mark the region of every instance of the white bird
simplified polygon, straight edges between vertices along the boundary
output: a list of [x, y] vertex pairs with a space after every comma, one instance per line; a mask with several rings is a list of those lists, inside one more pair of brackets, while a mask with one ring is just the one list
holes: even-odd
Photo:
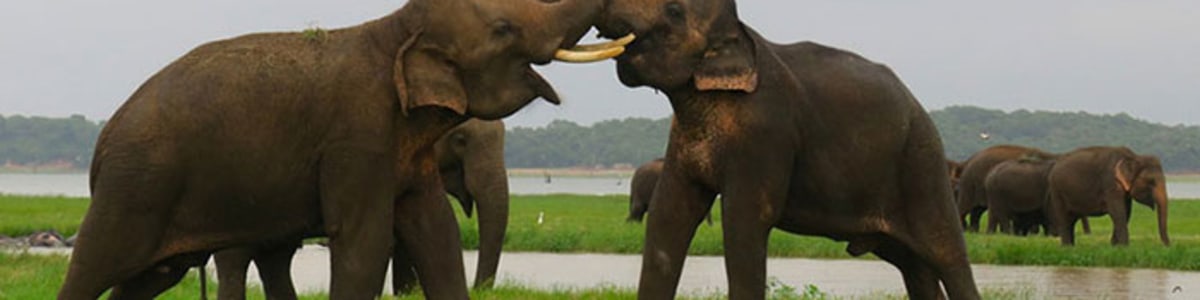
[[544, 220], [544, 212], [539, 212], [539, 214], [537, 220], [537, 224], [543, 224]]
[[989, 140], [991, 135], [986, 132], [981, 132], [979, 135], [980, 139], [983, 140]]

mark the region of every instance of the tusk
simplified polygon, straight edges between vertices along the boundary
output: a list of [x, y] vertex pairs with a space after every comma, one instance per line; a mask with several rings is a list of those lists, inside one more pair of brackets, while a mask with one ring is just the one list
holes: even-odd
[[568, 50], [575, 51], [591, 51], [607, 49], [618, 47], [623, 47], [633, 42], [636, 38], [635, 34], [631, 33], [619, 39], [603, 43], [588, 45], [579, 45], [574, 47]]
[[630, 34], [622, 38], [606, 43], [591, 45], [582, 45], [574, 47], [570, 49], [561, 49], [555, 52], [555, 59], [566, 62], [586, 63], [599, 61], [612, 58], [621, 55], [625, 50], [624, 46], [630, 43], [635, 39], [635, 35]]
[[588, 51], [558, 50], [555, 54], [555, 59], [566, 62], [585, 63], [595, 62], [616, 57], [623, 53], [626, 50], [622, 47], [614, 48], [592, 51]]

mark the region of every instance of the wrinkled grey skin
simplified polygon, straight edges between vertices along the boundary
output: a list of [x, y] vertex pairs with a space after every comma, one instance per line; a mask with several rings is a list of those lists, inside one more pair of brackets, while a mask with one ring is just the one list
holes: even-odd
[[530, 65], [549, 63], [558, 49], [572, 47], [596, 21], [603, 7], [600, 0], [520, 1], [484, 0], [411, 0], [393, 14], [356, 26], [332, 30], [252, 34], [201, 45], [161, 70], [142, 84], [105, 125], [97, 142], [90, 177], [92, 201], [80, 229], [59, 299], [94, 299], [108, 291], [113, 299], [152, 298], [176, 284], [190, 267], [202, 265], [214, 250], [256, 244], [281, 244], [314, 235], [329, 235], [331, 266], [330, 299], [371, 299], [383, 290], [387, 259], [394, 247], [411, 252], [426, 296], [438, 299], [465, 299], [468, 295], [457, 223], [440, 180], [433, 145], [446, 131], [471, 118], [503, 119], [538, 98], [556, 101], [559, 97]]
[[[469, 218], [477, 210], [479, 215], [480, 249], [475, 284], [476, 289], [493, 287], [508, 219], [509, 195], [503, 149], [505, 128], [502, 121], [488, 121], [472, 119], [448, 131], [434, 146], [438, 158], [439, 172], [447, 192], [459, 201]], [[251, 260], [255, 263], [262, 281], [265, 295], [272, 299], [296, 299], [290, 275], [290, 263], [298, 243], [287, 245], [231, 248], [217, 252], [214, 256], [221, 284], [219, 288], [219, 299], [245, 299], [246, 267]], [[411, 259], [402, 249], [393, 253], [393, 293], [400, 294], [411, 292], [416, 286], [417, 275]]]
[[1157, 211], [1158, 232], [1162, 245], [1170, 245], [1167, 229], [1168, 201], [1166, 182], [1161, 163], [1157, 157], [1137, 154], [1125, 147], [1087, 147], [1075, 150], [1060, 157], [1050, 173], [1049, 178], [1051, 221], [1057, 228], [1063, 245], [1074, 245], [1074, 225], [1077, 220], [1092, 216], [1109, 215], [1113, 223], [1113, 233], [1111, 239], [1112, 245], [1127, 245], [1129, 241], [1128, 225], [1134, 200]]

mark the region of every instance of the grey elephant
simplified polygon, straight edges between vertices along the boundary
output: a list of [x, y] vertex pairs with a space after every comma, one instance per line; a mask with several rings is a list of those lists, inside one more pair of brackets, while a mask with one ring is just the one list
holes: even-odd
[[1052, 226], [1046, 225], [1048, 210], [1048, 175], [1055, 162], [1053, 159], [1045, 159], [1037, 157], [1029, 157], [1008, 161], [995, 165], [986, 177], [984, 187], [987, 205], [989, 212], [987, 231], [991, 233], [997, 231], [1019, 235], [1025, 235], [1034, 231], [1037, 226], [1045, 226], [1045, 234], [1052, 234]]
[[[477, 209], [479, 216], [480, 248], [475, 283], [476, 288], [487, 288], [493, 286], [508, 220], [509, 197], [503, 149], [505, 128], [502, 121], [488, 121], [472, 119], [452, 129], [435, 144], [440, 174], [446, 190], [458, 200], [468, 217]], [[299, 246], [298, 242], [278, 246], [260, 247], [241, 247], [222, 250], [214, 254], [220, 284], [218, 293], [220, 299], [245, 299], [246, 268], [252, 260], [257, 266], [265, 294], [271, 299], [295, 299], [296, 295], [290, 275], [290, 265], [295, 249]], [[400, 247], [393, 256], [393, 292], [397, 294], [409, 292], [416, 286], [416, 275], [412, 260]]]
[[[626, 221], [633, 222], [641, 222], [649, 209], [652, 197], [662, 171], [664, 158], [658, 158], [643, 164], [636, 169], [630, 184], [630, 196], [629, 215]], [[713, 222], [711, 211], [706, 218], [706, 222], [711, 226]]]
[[1075, 150], [1060, 157], [1048, 175], [1049, 186], [1051, 221], [1056, 227], [1063, 245], [1074, 245], [1074, 225], [1079, 219], [1091, 216], [1109, 215], [1113, 223], [1113, 233], [1111, 239], [1112, 245], [1127, 245], [1129, 241], [1128, 224], [1134, 200], [1157, 211], [1158, 234], [1163, 245], [1170, 245], [1167, 227], [1168, 213], [1168, 200], [1165, 177], [1160, 160], [1156, 156], [1140, 155], [1125, 147], [1087, 147]]
[[998, 145], [987, 148], [976, 153], [962, 163], [961, 171], [959, 175], [956, 202], [964, 228], [968, 231], [978, 232], [982, 214], [988, 209], [984, 181], [995, 165], [1008, 161], [1023, 158], [1051, 159], [1056, 155], [1035, 148], [1016, 145]]
[[97, 142], [89, 180], [93, 199], [82, 223], [59, 299], [95, 299], [109, 289], [113, 299], [150, 298], [176, 284], [190, 267], [203, 264], [214, 250], [258, 244], [284, 244], [314, 235], [329, 236], [332, 271], [329, 296], [334, 299], [370, 299], [381, 292], [392, 244], [411, 253], [426, 296], [439, 299], [466, 299], [467, 293], [458, 227], [440, 179], [432, 144], [448, 130], [470, 118], [500, 119], [540, 97], [557, 103], [557, 94], [530, 65], [548, 63], [554, 58], [579, 61], [604, 59], [623, 52], [620, 43], [570, 50], [600, 16], [601, 1], [413, 0], [386, 17], [348, 28], [302, 32], [253, 34], [201, 45], [161, 70], [138, 88], [105, 125]]

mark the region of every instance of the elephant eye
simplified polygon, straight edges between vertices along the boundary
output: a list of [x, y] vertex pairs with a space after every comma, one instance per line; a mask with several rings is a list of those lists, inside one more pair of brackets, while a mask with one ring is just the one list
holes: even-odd
[[685, 12], [682, 4], [676, 1], [673, 1], [666, 4], [664, 8], [664, 12], [668, 18], [676, 21], [680, 21], [684, 20], [685, 16]]
[[506, 20], [500, 20], [492, 23], [492, 34], [497, 37], [507, 37], [513, 35], [517, 32], [518, 28]]

